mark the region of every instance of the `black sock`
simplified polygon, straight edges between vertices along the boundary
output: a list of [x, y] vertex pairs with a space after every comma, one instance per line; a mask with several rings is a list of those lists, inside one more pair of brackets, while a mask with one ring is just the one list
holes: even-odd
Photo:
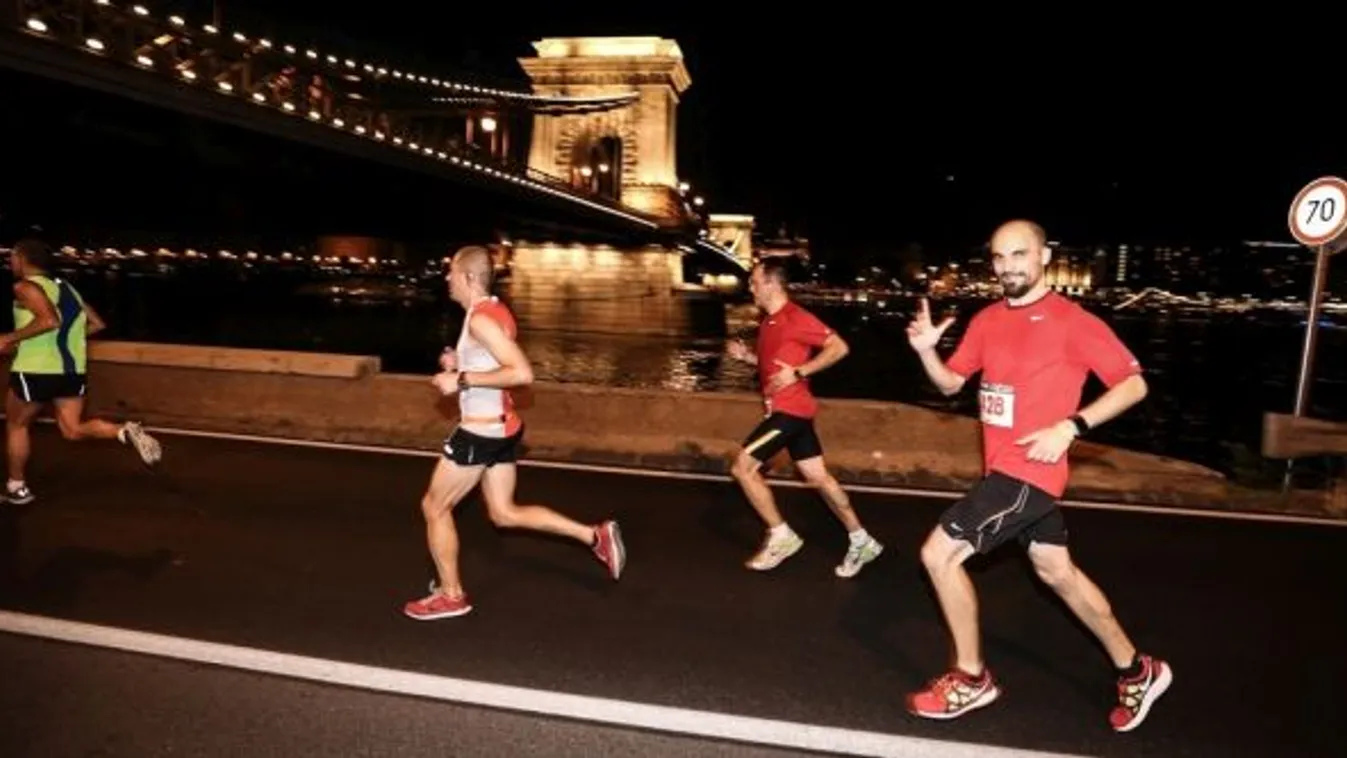
[[1127, 679], [1133, 679], [1139, 677], [1143, 671], [1143, 665], [1139, 653], [1135, 653], [1132, 662], [1126, 667], [1119, 670], [1120, 677]]

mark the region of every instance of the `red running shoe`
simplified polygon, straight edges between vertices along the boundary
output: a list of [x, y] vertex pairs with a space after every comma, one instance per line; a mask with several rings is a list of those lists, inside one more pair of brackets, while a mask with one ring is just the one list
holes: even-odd
[[618, 522], [609, 519], [596, 527], [596, 540], [592, 548], [596, 557], [608, 567], [611, 577], [615, 580], [619, 579], [626, 562], [626, 552]]
[[1144, 720], [1154, 702], [1167, 691], [1173, 679], [1173, 672], [1168, 663], [1147, 655], [1141, 655], [1142, 671], [1135, 679], [1119, 679], [1118, 686], [1119, 703], [1109, 714], [1109, 723], [1116, 732], [1128, 732], [1140, 725]]
[[466, 595], [455, 598], [451, 598], [441, 592], [437, 591], [422, 599], [408, 602], [404, 607], [404, 614], [413, 619], [425, 621], [461, 616], [470, 612], [472, 608]]
[[1000, 691], [989, 670], [985, 668], [980, 677], [974, 677], [956, 669], [952, 670], [932, 681], [925, 690], [910, 694], [907, 698], [907, 710], [914, 715], [926, 718], [947, 720], [956, 718], [969, 711], [991, 704], [999, 697]]

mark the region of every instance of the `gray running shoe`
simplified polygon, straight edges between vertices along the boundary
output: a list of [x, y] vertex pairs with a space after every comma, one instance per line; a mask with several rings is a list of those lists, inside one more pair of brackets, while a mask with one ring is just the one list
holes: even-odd
[[124, 432], [124, 441], [132, 446], [145, 464], [153, 465], [159, 462], [162, 456], [162, 447], [158, 441], [143, 430], [142, 426], [136, 422], [126, 422], [122, 428]]

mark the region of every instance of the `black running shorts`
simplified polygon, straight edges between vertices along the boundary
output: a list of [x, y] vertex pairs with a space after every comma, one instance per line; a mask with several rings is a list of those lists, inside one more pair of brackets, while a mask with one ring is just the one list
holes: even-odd
[[488, 468], [497, 464], [514, 463], [517, 459], [517, 449], [525, 431], [522, 426], [515, 434], [507, 437], [488, 437], [469, 432], [459, 427], [443, 442], [442, 455], [460, 466], [484, 466]]
[[743, 447], [751, 456], [764, 463], [783, 449], [788, 450], [792, 460], [797, 462], [820, 456], [823, 451], [812, 420], [778, 412], [774, 412], [762, 421], [748, 436], [743, 443]]
[[10, 387], [21, 400], [32, 403], [45, 403], [60, 399], [84, 397], [86, 390], [86, 374], [43, 374], [20, 372], [10, 373], [9, 382]]
[[998, 472], [992, 472], [978, 483], [967, 495], [944, 512], [938, 522], [949, 537], [968, 541], [978, 553], [988, 553], [1014, 537], [1026, 548], [1033, 542], [1065, 546], [1067, 542], [1067, 529], [1062, 511], [1052, 495], [1032, 485]]

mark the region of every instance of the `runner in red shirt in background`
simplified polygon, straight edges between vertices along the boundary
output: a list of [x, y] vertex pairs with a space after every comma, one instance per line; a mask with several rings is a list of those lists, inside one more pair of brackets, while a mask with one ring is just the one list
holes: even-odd
[[[1043, 272], [1051, 256], [1042, 227], [1028, 221], [1012, 221], [998, 228], [991, 241], [992, 263], [1007, 298], [976, 313], [949, 363], [943, 363], [934, 349], [953, 318], [934, 326], [925, 299], [907, 333], [931, 380], [946, 396], [959, 392], [968, 378], [981, 370], [980, 411], [983, 433], [984, 477], [965, 498], [947, 510], [922, 547], [921, 556], [953, 635], [956, 667], [907, 699], [908, 711], [927, 718], [950, 719], [991, 703], [1001, 694], [981, 655], [975, 592], [962, 563], [976, 553], [987, 553], [1014, 538], [1026, 549], [1036, 572], [1100, 640], [1118, 671], [1118, 704], [1109, 715], [1110, 726], [1120, 732], [1137, 728], [1174, 678], [1169, 663], [1138, 652], [1113, 615], [1108, 599], [1073, 562], [1067, 547], [1067, 529], [1058, 504], [1068, 480], [1067, 450], [1077, 436], [1121, 414], [1144, 398], [1148, 390], [1138, 362], [1103, 321], [1047, 287]], [[1092, 370], [1110, 389], [1093, 403], [1078, 411], [1084, 382]]]
[[[763, 571], [774, 568], [801, 548], [804, 542], [783, 519], [759, 467], [783, 449], [787, 449], [802, 477], [817, 489], [849, 533], [849, 549], [835, 571], [839, 577], [850, 578], [882, 552], [883, 546], [866, 532], [850, 504], [848, 496], [825, 467], [822, 448], [812, 422], [819, 407], [809, 388], [807, 378], [839, 361], [849, 350], [845, 342], [811, 313], [790, 301], [786, 290], [787, 274], [784, 263], [769, 258], [758, 263], [751, 272], [750, 285], [757, 306], [766, 313], [760, 324], [756, 355], [738, 340], [729, 344], [731, 357], [757, 365], [766, 417], [747, 437], [732, 469], [733, 474], [769, 531], [761, 550], [745, 563], [751, 569]], [[812, 352], [820, 347], [820, 353], [811, 359]]]

